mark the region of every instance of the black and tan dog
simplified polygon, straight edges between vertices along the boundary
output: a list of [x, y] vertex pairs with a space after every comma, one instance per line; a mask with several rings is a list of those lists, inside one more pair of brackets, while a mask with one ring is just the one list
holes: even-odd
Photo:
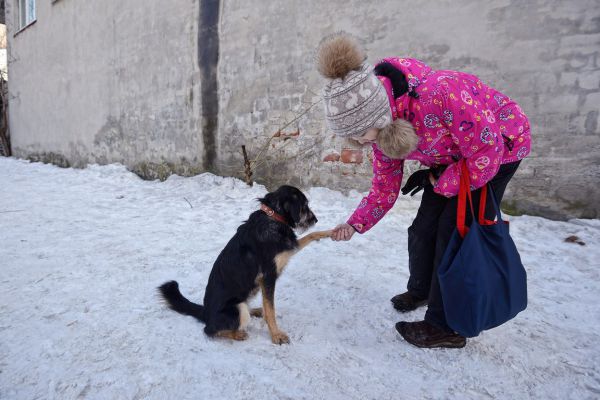
[[[206, 288], [203, 305], [192, 303], [181, 294], [176, 281], [169, 281], [158, 288], [171, 309], [183, 314], [192, 316], [206, 324], [204, 330], [207, 335], [242, 340], [247, 338], [246, 328], [251, 315], [258, 317], [263, 316], [268, 326], [273, 344], [289, 343], [289, 337], [278, 328], [275, 317], [274, 294], [276, 281], [288, 262], [291, 256], [313, 241], [332, 236], [330, 231], [314, 232], [298, 239], [293, 229], [307, 229], [316, 223], [317, 219], [308, 206], [307, 197], [298, 189], [291, 186], [283, 186], [260, 199], [261, 209], [256, 211], [238, 228], [236, 233], [221, 252], [213, 265]], [[259, 288], [262, 292], [263, 307], [249, 311], [247, 301], [258, 292]]]

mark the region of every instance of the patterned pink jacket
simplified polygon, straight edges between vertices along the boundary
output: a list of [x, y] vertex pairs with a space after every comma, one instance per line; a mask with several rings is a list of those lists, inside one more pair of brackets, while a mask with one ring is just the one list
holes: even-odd
[[[405, 158], [419, 161], [422, 165], [429, 166], [448, 165], [434, 187], [434, 192], [447, 197], [457, 196], [459, 186], [459, 159], [466, 159], [473, 189], [481, 187], [493, 178], [501, 165], [523, 159], [529, 154], [531, 142], [529, 121], [517, 103], [500, 92], [484, 84], [475, 76], [467, 73], [447, 70], [435, 71], [419, 60], [407, 58], [387, 58], [381, 61], [390, 63], [405, 73], [410, 89], [416, 91], [418, 99], [405, 94], [393, 100], [390, 80], [384, 76], [379, 78], [387, 90], [394, 119], [403, 118], [411, 122], [419, 139], [417, 149]], [[361, 202], [347, 222], [360, 233], [368, 231], [391, 209], [398, 196], [403, 174], [404, 160], [387, 158], [373, 143], [373, 169], [374, 175], [370, 192]]]

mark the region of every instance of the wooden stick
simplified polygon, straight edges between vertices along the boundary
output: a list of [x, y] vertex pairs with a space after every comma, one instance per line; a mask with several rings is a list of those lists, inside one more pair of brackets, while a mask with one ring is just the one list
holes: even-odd
[[241, 145], [244, 159], [245, 171], [244, 170], [245, 177], [245, 181], [249, 186], [253, 186], [251, 165], [246, 151], [245, 145]]

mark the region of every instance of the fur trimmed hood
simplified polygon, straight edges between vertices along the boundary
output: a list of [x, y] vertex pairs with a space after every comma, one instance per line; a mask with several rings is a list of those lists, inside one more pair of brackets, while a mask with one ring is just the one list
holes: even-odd
[[387, 157], [394, 159], [404, 159], [418, 147], [418, 137], [412, 124], [406, 120], [402, 119], [398, 119], [382, 129], [379, 133], [376, 141], [379, 148]]

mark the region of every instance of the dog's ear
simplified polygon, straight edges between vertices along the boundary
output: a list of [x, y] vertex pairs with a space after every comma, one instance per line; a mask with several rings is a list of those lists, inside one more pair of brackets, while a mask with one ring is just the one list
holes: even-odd
[[286, 199], [284, 203], [283, 207], [289, 217], [290, 226], [294, 227], [300, 222], [301, 214], [302, 203], [296, 195], [292, 195], [291, 198]]
[[277, 205], [277, 196], [272, 192], [268, 192], [263, 198], [259, 198], [257, 199], [260, 203], [268, 206], [272, 208], [276, 207]]

